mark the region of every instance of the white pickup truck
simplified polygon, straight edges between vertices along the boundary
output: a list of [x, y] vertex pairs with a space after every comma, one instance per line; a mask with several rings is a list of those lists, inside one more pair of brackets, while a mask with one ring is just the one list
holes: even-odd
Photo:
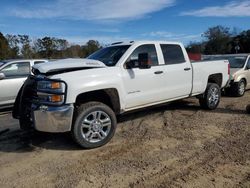
[[202, 107], [212, 110], [218, 106], [221, 94], [221, 88], [225, 87], [229, 79], [229, 65], [228, 61], [211, 61], [190, 63], [188, 56], [183, 45], [179, 43], [159, 41], [146, 41], [134, 42], [132, 41], [128, 43], [115, 43], [108, 47], [99, 50], [85, 59], [66, 59], [38, 65], [33, 66], [33, 75], [30, 75], [22, 87], [16, 100], [13, 112], [13, 117], [19, 119], [21, 128], [25, 128], [34, 127], [36, 130], [46, 132], [66, 132], [71, 131], [74, 139], [79, 145], [85, 148], [93, 148], [101, 146], [109, 142], [114, 135], [117, 123], [115, 115], [141, 108], [164, 103], [193, 96], [197, 96]]

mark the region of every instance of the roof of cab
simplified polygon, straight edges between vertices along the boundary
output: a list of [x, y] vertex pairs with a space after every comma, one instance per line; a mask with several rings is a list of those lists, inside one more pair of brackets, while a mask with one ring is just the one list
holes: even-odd
[[164, 44], [176, 44], [181, 45], [183, 44], [179, 42], [167, 41], [155, 41], [151, 40], [153, 41], [147, 40], [143, 40], [139, 41], [133, 41], [117, 42], [113, 43], [109, 46], [114, 46], [129, 45], [135, 45], [150, 44], [150, 43], [153, 44], [159, 43]]

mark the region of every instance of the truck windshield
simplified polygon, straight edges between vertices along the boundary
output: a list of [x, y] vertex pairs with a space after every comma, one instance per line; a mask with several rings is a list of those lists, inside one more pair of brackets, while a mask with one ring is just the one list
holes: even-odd
[[245, 64], [247, 59], [247, 55], [238, 55], [240, 56], [236, 55], [238, 56], [214, 56], [206, 58], [206, 59], [213, 60], [221, 60], [225, 59], [229, 61], [230, 67], [231, 68], [243, 68]]
[[104, 48], [99, 50], [86, 58], [96, 60], [98, 60], [104, 63], [105, 65], [110, 66], [115, 66], [116, 64], [122, 56], [127, 50], [130, 46], [131, 45], [122, 45], [120, 46], [113, 46]]

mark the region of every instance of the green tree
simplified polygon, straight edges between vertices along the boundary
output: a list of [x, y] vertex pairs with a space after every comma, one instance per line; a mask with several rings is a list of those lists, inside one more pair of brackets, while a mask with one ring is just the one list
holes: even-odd
[[32, 58], [33, 56], [33, 52], [30, 42], [31, 44], [31, 40], [28, 35], [18, 35], [20, 44], [22, 45], [21, 49], [21, 53], [23, 58]]
[[82, 49], [80, 45], [72, 45], [66, 49], [65, 54], [67, 57], [76, 58], [82, 57]]
[[101, 47], [100, 43], [96, 40], [89, 40], [86, 44], [85, 48], [82, 49], [84, 49], [86, 53], [84, 54], [87, 56], [91, 54], [101, 48]]
[[8, 42], [7, 40], [1, 32], [0, 33], [0, 58], [1, 60], [6, 59], [8, 58], [9, 48]]
[[239, 47], [239, 51], [237, 52], [242, 53], [250, 53], [250, 30], [246, 30], [246, 31], [241, 32], [238, 36], [234, 37], [234, 46], [233, 50], [235, 51], [236, 48], [234, 47], [238, 46]]
[[44, 58], [52, 58], [53, 52], [56, 48], [56, 46], [55, 39], [50, 37], [45, 37], [41, 39], [37, 39], [36, 43], [35, 45], [37, 49], [39, 54]]
[[208, 28], [208, 29], [203, 35], [203, 36], [205, 39], [205, 51], [204, 49], [205, 54], [223, 54], [230, 53], [232, 49], [231, 40], [232, 40], [230, 30], [230, 28], [221, 26], [216, 26], [214, 27]]
[[199, 54], [203, 53], [204, 49], [204, 47], [203, 43], [197, 42], [190, 42], [187, 46], [186, 48], [187, 52], [192, 53], [201, 53]]
[[10, 59], [11, 58], [17, 58], [19, 54], [19, 37], [17, 35], [13, 35], [7, 34], [6, 37], [7, 40], [10, 48], [9, 51], [8, 55]]

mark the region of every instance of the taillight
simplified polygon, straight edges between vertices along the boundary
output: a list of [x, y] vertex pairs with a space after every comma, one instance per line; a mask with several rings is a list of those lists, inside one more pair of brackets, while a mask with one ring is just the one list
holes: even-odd
[[230, 75], [230, 64], [228, 62], [228, 75]]

